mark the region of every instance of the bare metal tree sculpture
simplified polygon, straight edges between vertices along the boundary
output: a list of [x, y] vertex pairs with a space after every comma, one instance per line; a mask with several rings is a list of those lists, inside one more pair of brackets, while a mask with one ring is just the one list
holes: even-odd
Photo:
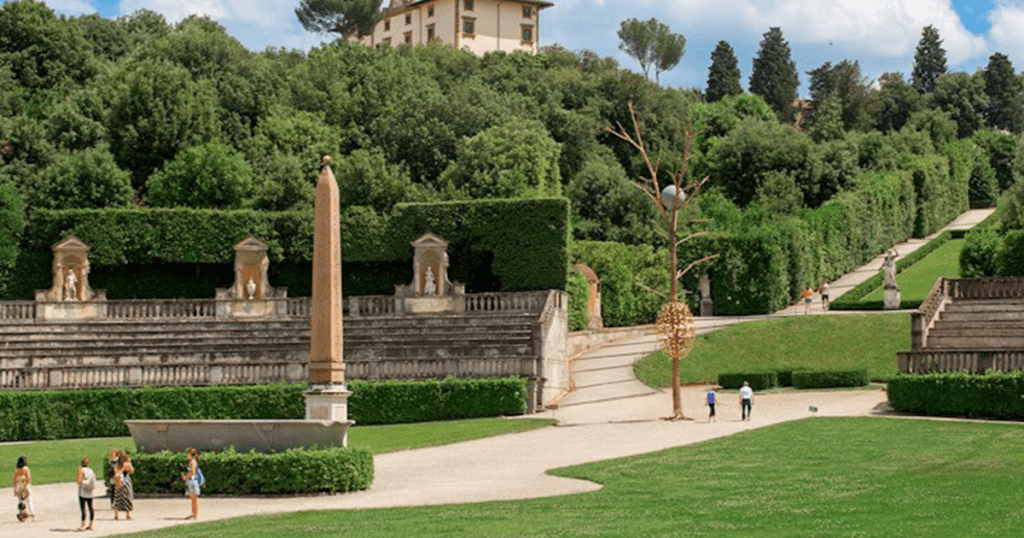
[[[670, 251], [670, 292], [667, 303], [660, 310], [657, 320], [657, 330], [664, 349], [672, 361], [672, 393], [673, 413], [668, 420], [684, 420], [680, 391], [680, 363], [691, 351], [695, 337], [695, 324], [688, 306], [678, 300], [678, 281], [698, 264], [714, 259], [719, 255], [708, 256], [690, 263], [683, 271], [677, 269], [677, 250], [680, 245], [709, 233], [704, 231], [695, 232], [677, 241], [677, 230], [680, 211], [684, 211], [708, 182], [709, 177], [687, 183], [692, 135], [688, 127], [685, 135], [683, 164], [670, 171], [664, 173], [668, 178], [658, 179], [661, 168], [660, 157], [652, 160], [645, 146], [640, 125], [634, 106], [630, 102], [629, 107], [633, 128], [631, 133], [620, 124], [615, 129], [606, 127], [606, 131], [628, 143], [640, 154], [647, 170], [647, 176], [641, 176], [631, 184], [644, 192], [660, 211]], [[690, 220], [691, 223], [703, 222]]]

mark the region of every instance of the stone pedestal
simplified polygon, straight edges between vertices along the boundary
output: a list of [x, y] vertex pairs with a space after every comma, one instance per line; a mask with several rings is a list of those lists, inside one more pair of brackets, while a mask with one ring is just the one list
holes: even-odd
[[702, 317], [708, 317], [713, 316], [713, 300], [710, 298], [705, 298], [700, 301], [699, 315]]
[[896, 310], [900, 308], [901, 300], [901, 296], [899, 288], [884, 288], [884, 310]]
[[217, 317], [237, 317], [244, 318], [286, 316], [286, 302], [274, 299], [283, 299], [287, 297], [287, 289], [270, 287], [268, 276], [268, 245], [251, 235], [235, 245], [235, 281], [230, 288], [214, 290], [217, 301]]
[[349, 422], [347, 416], [347, 399], [352, 393], [343, 386], [329, 387], [312, 387], [304, 393], [306, 400], [306, 420], [313, 420], [335, 422]]

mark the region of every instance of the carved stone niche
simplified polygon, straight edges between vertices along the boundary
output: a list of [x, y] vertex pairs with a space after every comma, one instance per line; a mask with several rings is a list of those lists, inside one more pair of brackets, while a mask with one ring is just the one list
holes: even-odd
[[89, 267], [88, 256], [89, 246], [73, 235], [62, 240], [51, 247], [54, 254], [52, 269], [52, 287], [47, 290], [37, 290], [35, 294], [37, 305], [37, 318], [44, 320], [85, 319], [106, 317], [106, 298], [104, 290], [92, 290], [88, 282]]
[[217, 315], [223, 317], [267, 317], [285, 314], [286, 306], [284, 301], [275, 301], [287, 297], [287, 288], [274, 288], [269, 285], [268, 274], [269, 260], [267, 256], [268, 246], [252, 235], [235, 245], [235, 282], [229, 289], [216, 289]]
[[584, 264], [576, 264], [571, 268], [585, 277], [588, 283], [589, 294], [588, 295], [588, 316], [587, 329], [599, 329], [603, 327], [603, 322], [601, 304], [601, 300], [600, 281], [593, 269]]
[[465, 287], [461, 284], [451, 282], [448, 277], [449, 260], [447, 250], [449, 243], [436, 235], [427, 233], [411, 243], [414, 249], [413, 270], [413, 283], [407, 286], [396, 285], [396, 302], [401, 312], [417, 313], [460, 312], [464, 310]]

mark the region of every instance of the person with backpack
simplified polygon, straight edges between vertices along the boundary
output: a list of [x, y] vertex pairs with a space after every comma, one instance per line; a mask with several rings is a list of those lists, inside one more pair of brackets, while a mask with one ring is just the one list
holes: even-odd
[[198, 515], [198, 498], [200, 494], [200, 490], [205, 484], [205, 480], [199, 467], [198, 460], [198, 451], [193, 448], [189, 448], [187, 452], [188, 456], [188, 472], [182, 478], [186, 485], [186, 495], [190, 497], [192, 506], [192, 514], [184, 519], [196, 520]]
[[[79, 503], [81, 514], [81, 524], [77, 531], [92, 530], [94, 518], [93, 499], [96, 482], [96, 476], [93, 470], [89, 466], [90, 461], [88, 457], [83, 457], [81, 461], [81, 466], [78, 470], [77, 476], [77, 480], [79, 496]], [[89, 521], [88, 526], [86, 526], [86, 510], [88, 507]]]

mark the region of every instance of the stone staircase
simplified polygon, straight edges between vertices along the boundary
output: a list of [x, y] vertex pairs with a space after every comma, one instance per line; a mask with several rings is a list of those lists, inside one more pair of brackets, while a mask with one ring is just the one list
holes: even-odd
[[[90, 386], [189, 385], [305, 381], [309, 347], [309, 318], [289, 319], [233, 320], [191, 319], [125, 320], [0, 324], [0, 388], [72, 388]], [[453, 375], [463, 377], [488, 377], [498, 375], [524, 375], [537, 378], [537, 353], [534, 340], [538, 314], [527, 312], [414, 316], [389, 315], [348, 318], [344, 321], [344, 348], [348, 379], [422, 379]]]
[[918, 373], [949, 371], [964, 371], [981, 374], [989, 370], [1013, 370], [1024, 369], [1024, 278], [952, 279], [939, 278], [928, 297], [911, 317], [912, 333], [912, 351], [898, 354], [900, 371]]

